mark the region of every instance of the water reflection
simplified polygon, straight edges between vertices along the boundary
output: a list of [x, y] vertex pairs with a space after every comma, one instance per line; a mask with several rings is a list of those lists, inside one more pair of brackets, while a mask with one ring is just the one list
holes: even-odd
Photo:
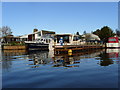
[[70, 56], [66, 55], [64, 56], [56, 56], [53, 58], [54, 62], [53, 68], [54, 67], [62, 67], [60, 66], [69, 67], [79, 67], [79, 64], [77, 66], [76, 64], [81, 62], [78, 60], [80, 60], [80, 56]]
[[110, 59], [108, 54], [104, 52], [99, 55], [100, 59], [99, 57], [100, 63], [98, 63], [102, 66], [107, 66], [114, 63], [112, 59]]
[[120, 49], [108, 49], [106, 50], [99, 55], [100, 58], [97, 60], [100, 60], [99, 64], [102, 66], [108, 66], [112, 64], [117, 63], [118, 64], [120, 60]]
[[52, 58], [49, 57], [49, 52], [47, 51], [41, 51], [43, 52], [37, 51], [30, 51], [32, 52], [28, 52], [28, 55], [29, 61], [33, 61], [33, 63], [27, 65], [35, 65], [31, 68], [36, 68], [40, 66], [38, 65], [45, 65], [50, 63]]
[[113, 58], [120, 59], [120, 49], [116, 49], [118, 48], [114, 49], [107, 49], [106, 52], [109, 56], [109, 58]]
[[1, 58], [2, 62], [2, 68], [7, 70], [7, 71], [11, 68], [12, 64], [13, 59], [14, 60], [17, 60], [20, 56], [21, 55], [25, 55], [26, 54], [26, 50], [4, 50], [2, 51], [1, 49], [2, 54]]
[[24, 55], [28, 52], [25, 50], [3, 50], [3, 56], [17, 56]]
[[71, 54], [73, 55], [64, 54], [60, 55], [62, 54], [56, 55], [55, 54], [53, 59], [54, 61], [54, 67], [79, 67], [80, 65], [81, 59], [89, 58], [93, 58], [99, 55], [100, 55], [101, 52], [103, 52], [103, 50], [95, 50], [91, 51], [87, 51], [75, 53]]
[[[108, 66], [112, 64], [117, 64], [119, 63], [120, 55], [120, 49], [112, 50], [114, 49], [110, 50], [112, 49], [109, 49], [105, 50], [96, 50], [76, 53], [74, 53], [71, 55], [66, 54], [54, 55], [54, 52], [52, 51], [26, 51], [22, 50], [18, 51], [14, 50], [15, 51], [3, 51], [2, 54], [2, 60], [3, 64], [2, 62], [3, 69], [8, 69], [12, 67], [13, 63], [17, 63], [21, 61], [23, 63], [19, 63], [19, 65], [23, 66], [28, 65], [29, 67], [36, 68], [41, 66], [50, 65], [52, 67], [79, 67], [81, 62], [81, 59], [94, 58], [93, 60], [96, 61], [96, 65], [97, 63], [101, 66]], [[14, 64], [15, 65], [17, 64]]]

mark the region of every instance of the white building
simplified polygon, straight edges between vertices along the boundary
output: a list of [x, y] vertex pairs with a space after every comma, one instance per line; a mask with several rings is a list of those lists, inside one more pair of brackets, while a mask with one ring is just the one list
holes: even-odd
[[56, 33], [52, 31], [48, 31], [44, 30], [39, 31], [36, 29], [35, 28], [32, 34], [28, 34], [20, 36], [21, 40], [24, 41], [32, 41], [43, 38], [50, 38]]
[[100, 40], [99, 36], [96, 35], [91, 33], [86, 33], [88, 34], [84, 34], [83, 37], [87, 40]]

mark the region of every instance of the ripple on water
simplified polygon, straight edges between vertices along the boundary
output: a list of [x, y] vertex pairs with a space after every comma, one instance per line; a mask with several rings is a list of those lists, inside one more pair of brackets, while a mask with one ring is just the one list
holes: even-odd
[[[61, 57], [65, 60], [62, 60], [62, 62], [57, 62], [55, 63], [52, 59], [48, 57], [48, 52], [44, 53], [46, 52], [41, 53], [37, 52], [32, 54], [16, 56], [10, 56], [10, 58], [6, 56], [6, 60], [1, 61], [4, 63], [3, 73], [3, 87], [20, 88], [113, 88], [117, 87], [118, 79], [118, 68], [117, 64], [113, 63], [111, 65], [111, 60], [114, 62], [116, 62], [116, 58], [112, 58], [105, 57], [101, 60], [101, 57], [99, 56], [105, 56], [103, 55], [98, 55], [94, 57], [88, 56], [90, 55], [84, 56], [74, 56], [78, 58], [76, 61], [73, 57], [72, 57], [65, 59], [67, 58]], [[108, 63], [106, 64], [100, 64], [101, 62], [104, 63]], [[106, 59], [107, 58], [107, 61], [108, 62], [102, 62], [105, 61]], [[103, 65], [108, 65], [106, 66], [101, 66]], [[5, 70], [7, 70], [8, 68], [8, 71], [4, 71]], [[104, 54], [106, 53], [101, 53]]]

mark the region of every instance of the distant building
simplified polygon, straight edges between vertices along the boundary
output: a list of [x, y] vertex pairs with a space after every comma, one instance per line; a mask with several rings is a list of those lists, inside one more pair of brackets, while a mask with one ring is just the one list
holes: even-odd
[[1, 37], [0, 38], [0, 42], [3, 43], [5, 43], [16, 42], [19, 43], [20, 42], [20, 38], [18, 37], [13, 36], [15, 35], [7, 35], [9, 36]]
[[88, 41], [93, 40], [100, 40], [99, 36], [96, 35], [91, 33], [87, 33], [82, 36]]

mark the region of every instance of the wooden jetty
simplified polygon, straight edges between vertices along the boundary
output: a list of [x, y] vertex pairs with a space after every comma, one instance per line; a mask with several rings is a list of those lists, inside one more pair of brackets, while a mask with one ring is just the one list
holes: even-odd
[[68, 54], [72, 53], [71, 54], [75, 52], [83, 51], [87, 51], [96, 49], [100, 49], [105, 48], [101, 45], [67, 45], [59, 46], [61, 45], [57, 45], [53, 46], [54, 48], [54, 53], [57, 54], [62, 54], [64, 51], [64, 55], [66, 53], [70, 53]]

